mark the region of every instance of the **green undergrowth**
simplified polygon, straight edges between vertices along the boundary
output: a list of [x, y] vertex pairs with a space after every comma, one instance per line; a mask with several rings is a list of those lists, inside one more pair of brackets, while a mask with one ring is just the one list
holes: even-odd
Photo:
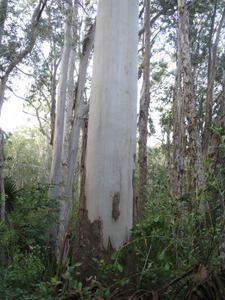
[[7, 208], [5, 221], [0, 222], [0, 299], [53, 299], [47, 290], [48, 284], [46, 283], [51, 275], [56, 271], [50, 255], [50, 246], [46, 234], [46, 230], [52, 221], [48, 213], [52, 207], [47, 197], [47, 186], [41, 186], [33, 188], [27, 188], [17, 191], [13, 185], [6, 189], [6, 206]]
[[[224, 197], [224, 166], [218, 166], [215, 174], [215, 169], [210, 161], [206, 162], [205, 186], [199, 191], [198, 200], [204, 208], [204, 214], [190, 195], [184, 195], [181, 200], [173, 197], [170, 192], [169, 173], [161, 158], [161, 152], [149, 153], [150, 165], [154, 175], [149, 174], [149, 182], [150, 190], [146, 191], [147, 201], [143, 223], [134, 225], [130, 241], [112, 254], [109, 260], [92, 258], [93, 276], [87, 277], [85, 282], [80, 280], [80, 262], [71, 265], [69, 256], [62, 273], [56, 276], [56, 267], [52, 258], [46, 229], [52, 223], [49, 212], [55, 209], [47, 198], [47, 186], [43, 186], [16, 191], [15, 186], [11, 183], [11, 193], [7, 192], [8, 207], [5, 221], [0, 223], [0, 258], [1, 262], [0, 271], [0, 298], [8, 300], [21, 299], [74, 299], [93, 300], [110, 299], [114, 300], [127, 299], [177, 300], [181, 299], [192, 300], [223, 300], [225, 293], [225, 274], [220, 255], [220, 247], [224, 231], [224, 213], [223, 209]], [[75, 238], [72, 232], [70, 246]], [[76, 221], [73, 216], [73, 227]]]

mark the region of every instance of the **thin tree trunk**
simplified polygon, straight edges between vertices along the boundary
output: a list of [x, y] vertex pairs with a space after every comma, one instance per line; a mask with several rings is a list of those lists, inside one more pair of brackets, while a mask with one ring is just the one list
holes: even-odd
[[184, 106], [184, 100], [183, 93], [181, 85], [181, 74], [182, 76], [181, 67], [181, 56], [179, 38], [178, 36], [177, 57], [177, 67], [175, 83], [173, 97], [173, 169], [172, 188], [172, 192], [177, 198], [181, 198], [184, 193], [184, 171], [185, 149], [185, 141]]
[[56, 101], [56, 96], [57, 80], [56, 80], [58, 65], [56, 59], [57, 59], [56, 56], [55, 45], [53, 45], [54, 49], [53, 52], [54, 57], [52, 62], [51, 71], [51, 102], [50, 119], [50, 123], [51, 121], [50, 128], [50, 145], [52, 145], [53, 147], [54, 135], [55, 119]]
[[[1, 128], [0, 131], [0, 221], [4, 221], [5, 220], [6, 208], [6, 200], [4, 182], [4, 132]], [[5, 253], [3, 248], [1, 249], [0, 250], [0, 262], [2, 266], [4, 265], [5, 261]]]
[[216, 62], [217, 48], [221, 31], [225, 18], [225, 10], [224, 8], [223, 12], [216, 34], [216, 36], [215, 41], [212, 47], [212, 54], [210, 55], [211, 59], [209, 61], [210, 64], [208, 68], [209, 68], [208, 83], [207, 87], [206, 104], [205, 125], [203, 135], [203, 158], [205, 159], [207, 158], [210, 141], [211, 134], [210, 133], [210, 129], [212, 125], [212, 116], [213, 96], [213, 92], [215, 75], [216, 67]]
[[186, 10], [184, 4], [184, 0], [178, 0], [179, 29], [179, 36], [180, 40], [181, 52], [182, 67], [184, 76], [183, 80], [184, 90], [185, 114], [187, 118], [188, 123], [189, 143], [190, 170], [190, 180], [189, 184], [190, 192], [193, 193], [194, 198], [197, 199], [199, 185], [201, 176], [200, 172], [201, 168], [200, 156], [199, 137], [198, 133], [195, 106], [195, 100], [193, 86], [194, 88], [193, 80], [191, 59], [189, 37], [188, 23], [188, 18]]
[[139, 193], [137, 205], [137, 220], [139, 221], [143, 218], [144, 210], [146, 202], [146, 193], [145, 193], [147, 181], [147, 148], [148, 126], [148, 122], [150, 99], [150, 0], [145, 0], [145, 18], [144, 22], [145, 32], [145, 43], [144, 61], [143, 86], [142, 88], [143, 92], [140, 101], [139, 126], [138, 156], [139, 170]]
[[[71, 28], [72, 32], [71, 43], [69, 56], [67, 82], [66, 101], [64, 115], [65, 113], [63, 132], [62, 149], [62, 153], [60, 171], [61, 181], [59, 193], [60, 195], [59, 220], [59, 226], [57, 234], [56, 247], [56, 255], [58, 260], [60, 255], [61, 262], [59, 263], [64, 263], [66, 248], [63, 242], [65, 239], [65, 235], [69, 229], [68, 227], [69, 211], [71, 197], [72, 191], [72, 184], [71, 186], [70, 197], [67, 198], [65, 195], [65, 188], [68, 184], [67, 182], [68, 178], [66, 176], [65, 171], [69, 166], [70, 162], [69, 151], [69, 145], [71, 134], [71, 129], [73, 118], [74, 94], [74, 76], [76, 56], [77, 34], [77, 21], [78, 5], [76, 0], [73, 7], [72, 20]], [[78, 133], [77, 143], [78, 147], [79, 134]]]
[[50, 184], [51, 184], [48, 195], [50, 199], [59, 199], [60, 193], [61, 166], [62, 156], [63, 135], [64, 129], [64, 116], [66, 101], [66, 93], [67, 81], [69, 62], [69, 58], [71, 47], [71, 28], [72, 6], [72, 1], [70, 0], [66, 3], [66, 16], [64, 34], [64, 44], [61, 62], [60, 73], [58, 87], [58, 91], [56, 107], [56, 114], [54, 134], [53, 149], [52, 162], [51, 167]]
[[88, 105], [83, 103], [83, 95], [85, 86], [88, 63], [93, 45], [94, 39], [95, 25], [93, 25], [87, 35], [83, 44], [83, 50], [80, 61], [79, 72], [78, 79], [76, 87], [75, 102], [75, 107], [74, 118], [70, 132], [66, 132], [69, 136], [68, 142], [63, 144], [63, 159], [61, 179], [62, 183], [60, 195], [61, 201], [59, 217], [59, 230], [57, 238], [57, 244], [58, 250], [60, 246], [60, 242], [63, 238], [69, 219], [70, 202], [71, 202], [72, 187], [74, 182], [74, 178], [76, 163], [78, 148], [79, 144], [80, 130], [83, 120], [84, 115], [88, 112]]
[[5, 196], [4, 179], [4, 133], [0, 128], [0, 188], [1, 188], [0, 192], [0, 196], [1, 202], [0, 201], [1, 212], [0, 216], [1, 216], [0, 220], [2, 221], [5, 220], [5, 204], [6, 199]]
[[72, 124], [74, 117], [73, 118], [74, 98], [74, 75], [76, 58], [77, 38], [77, 21], [78, 5], [77, 0], [74, 3], [72, 19], [72, 46], [70, 51], [69, 64], [68, 74], [67, 87], [67, 100], [65, 110], [64, 134], [63, 139], [63, 146], [62, 161], [63, 165], [69, 163], [67, 162], [68, 158], [68, 155], [69, 141]]
[[8, 79], [8, 78], [4, 76], [4, 77], [1, 78], [0, 83], [0, 115], [1, 117], [2, 106], [4, 102], [5, 93], [6, 89], [6, 83]]
[[168, 123], [166, 129], [166, 158], [167, 166], [169, 173], [170, 175], [171, 173], [171, 144], [170, 137], [171, 127], [170, 123]]
[[137, 56], [138, 34], [138, 2], [134, 0], [99, 0], [96, 31], [94, 61], [87, 144], [85, 192], [82, 199], [82, 210], [80, 208], [77, 229], [78, 233], [74, 250], [74, 259], [84, 262], [83, 266], [86, 276], [90, 271], [91, 258], [104, 256], [105, 251], [119, 248], [124, 242], [128, 240], [133, 223], [133, 188], [132, 184], [134, 164], [134, 158], [136, 143], [136, 115], [137, 93]]

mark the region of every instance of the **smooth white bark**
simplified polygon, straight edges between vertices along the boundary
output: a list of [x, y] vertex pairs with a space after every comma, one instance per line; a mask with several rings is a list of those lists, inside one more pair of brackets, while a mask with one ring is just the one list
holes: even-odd
[[69, 59], [71, 48], [71, 29], [72, 7], [72, 1], [70, 0], [66, 4], [66, 17], [64, 33], [64, 44], [61, 62], [60, 74], [59, 78], [57, 99], [56, 102], [56, 113], [54, 134], [53, 149], [53, 156], [52, 160], [50, 180], [51, 186], [49, 190], [49, 199], [55, 199], [59, 198], [60, 186], [61, 172], [62, 150], [63, 141], [64, 123], [64, 118], [66, 99], [67, 77], [68, 73]]
[[[62, 183], [60, 195], [59, 230], [57, 240], [58, 249], [66, 231], [66, 226], [68, 225], [69, 217], [70, 205], [72, 193], [72, 186], [73, 188], [75, 170], [79, 143], [80, 131], [83, 122], [83, 118], [84, 114], [88, 112], [88, 105], [84, 105], [83, 100], [83, 95], [85, 86], [88, 63], [91, 51], [93, 47], [94, 35], [95, 29], [94, 25], [90, 30], [86, 37], [87, 41], [85, 48], [81, 56], [80, 61], [79, 71], [76, 90], [76, 94], [72, 93], [72, 81], [72, 76], [68, 81], [68, 106], [72, 111], [75, 100], [75, 111], [74, 116], [71, 111], [67, 111], [66, 116], [67, 123], [65, 126], [64, 138], [63, 151], [63, 158], [61, 179]], [[69, 76], [73, 75], [70, 67], [69, 72], [71, 72]], [[73, 57], [74, 53], [71, 53], [72, 58]]]
[[89, 120], [86, 165], [86, 182], [85, 186], [86, 200], [86, 206], [90, 221], [101, 220], [103, 227], [103, 244], [106, 249], [109, 245], [117, 249], [128, 239], [133, 220], [133, 189], [132, 182], [136, 141], [137, 72], [138, 19], [138, 0], [99, 0], [95, 44], [95, 49]]
[[68, 79], [67, 84], [67, 101], [65, 111], [64, 135], [63, 147], [63, 151], [62, 158], [63, 164], [67, 164], [68, 154], [69, 142], [69, 138], [73, 120], [74, 94], [74, 88], [75, 84], [74, 75], [75, 68], [76, 54], [77, 35], [76, 32], [77, 14], [78, 10], [77, 1], [75, 1], [73, 9], [72, 20], [72, 26], [73, 30], [71, 43], [71, 47], [69, 59]]

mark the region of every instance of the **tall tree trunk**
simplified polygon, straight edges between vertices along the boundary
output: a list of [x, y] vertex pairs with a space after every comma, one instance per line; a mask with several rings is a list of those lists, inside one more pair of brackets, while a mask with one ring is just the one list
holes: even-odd
[[53, 51], [53, 57], [51, 65], [51, 79], [50, 77], [51, 85], [51, 100], [50, 119], [50, 145], [52, 145], [53, 147], [54, 135], [55, 119], [56, 101], [56, 97], [57, 79], [57, 71], [59, 64], [59, 62], [57, 62], [56, 51], [54, 41], [52, 43], [52, 47], [54, 47]]
[[173, 97], [173, 169], [172, 188], [172, 192], [177, 198], [181, 198], [184, 193], [184, 175], [185, 145], [185, 131], [184, 104], [184, 100], [182, 88], [181, 83], [182, 72], [181, 63], [181, 57], [179, 37], [178, 35], [177, 56], [177, 66], [175, 83]]
[[207, 92], [206, 99], [206, 106], [205, 121], [205, 125], [203, 135], [203, 158], [206, 159], [208, 154], [208, 151], [210, 143], [210, 138], [211, 136], [210, 131], [212, 124], [212, 116], [213, 96], [213, 92], [215, 75], [216, 67], [216, 62], [217, 48], [221, 31], [225, 18], [225, 10], [224, 8], [222, 16], [219, 23], [214, 44], [212, 46], [212, 54], [210, 54], [209, 67], [208, 66], [209, 71], [208, 78]]
[[132, 183], [134, 164], [134, 158], [136, 142], [136, 115], [137, 93], [137, 55], [138, 33], [138, 2], [134, 0], [100, 0], [98, 6], [93, 73], [90, 107], [87, 146], [85, 192], [82, 197], [83, 207], [79, 210], [78, 233], [74, 250], [74, 258], [84, 262], [87, 269], [92, 257], [99, 257], [112, 248], [118, 249], [129, 237], [133, 222], [133, 188]]
[[69, 140], [72, 124], [74, 117], [73, 118], [74, 98], [74, 94], [75, 84], [74, 75], [76, 58], [77, 38], [77, 21], [78, 5], [77, 0], [76, 0], [74, 4], [72, 19], [72, 34], [71, 47], [69, 59], [68, 77], [67, 84], [67, 100], [65, 110], [64, 132], [63, 137], [63, 146], [62, 161], [63, 165], [67, 163], [68, 156]]
[[188, 18], [186, 9], [184, 5], [184, 0], [178, 0], [179, 29], [179, 34], [181, 51], [181, 55], [183, 74], [184, 78], [183, 79], [184, 99], [185, 105], [185, 114], [187, 118], [188, 123], [189, 143], [190, 171], [190, 176], [189, 183], [190, 191], [197, 200], [198, 190], [201, 176], [200, 172], [201, 168], [200, 156], [199, 137], [198, 133], [197, 124], [195, 105], [195, 100], [193, 86], [194, 88], [193, 80], [191, 59], [189, 37]]
[[[4, 221], [5, 220], [6, 208], [6, 200], [4, 182], [4, 132], [1, 128], [0, 131], [0, 221]], [[0, 262], [2, 266], [4, 265], [5, 261], [5, 252], [3, 248], [1, 249], [0, 250]]]
[[171, 127], [170, 120], [169, 122], [166, 126], [166, 160], [167, 166], [169, 173], [170, 175], [171, 173], [171, 144], [170, 137], [171, 131]]
[[[74, 95], [74, 79], [75, 63], [76, 55], [77, 33], [77, 29], [76, 25], [77, 21], [78, 5], [76, 0], [73, 7], [73, 13], [68, 17], [72, 17], [72, 20], [70, 20], [70, 29], [72, 29], [72, 36], [70, 36], [68, 42], [70, 43], [69, 48], [69, 59], [67, 62], [67, 69], [64, 71], [67, 72], [67, 81], [64, 83], [65, 85], [63, 92], [65, 98], [63, 116], [64, 120], [64, 124], [61, 124], [62, 128], [62, 139], [60, 140], [61, 144], [61, 153], [59, 170], [58, 170], [60, 178], [59, 194], [58, 197], [60, 198], [59, 213], [59, 225], [57, 234], [56, 245], [56, 254], [58, 259], [60, 251], [60, 243], [63, 238], [66, 228], [68, 222], [69, 210], [70, 199], [71, 197], [65, 199], [65, 191], [66, 175], [64, 171], [68, 166], [70, 162], [69, 153], [69, 145], [71, 129], [73, 117]], [[71, 189], [70, 196], [72, 192], [72, 184]], [[62, 254], [62, 250], [61, 248], [61, 256]], [[72, 10], [72, 4], [71, 7]]]
[[[49, 239], [52, 241], [52, 250], [56, 257], [60, 254], [58, 252], [57, 241], [57, 237], [59, 225], [57, 221], [58, 219], [58, 212], [60, 212], [61, 205], [60, 196], [61, 175], [62, 167], [62, 151], [63, 143], [64, 123], [65, 113], [66, 97], [67, 83], [69, 63], [69, 58], [72, 45], [71, 43], [72, 11], [72, 0], [68, 0], [65, 5], [66, 11], [66, 15], [64, 27], [64, 43], [61, 61], [60, 71], [56, 103], [56, 109], [54, 129], [53, 149], [51, 166], [50, 179], [50, 185], [49, 189], [48, 194], [49, 199], [58, 201], [56, 203], [58, 209], [56, 213], [54, 211], [54, 216], [55, 222], [53, 222], [48, 230]], [[50, 212], [53, 214], [53, 211]]]
[[1, 209], [0, 218], [1, 221], [5, 219], [5, 204], [6, 199], [5, 196], [4, 179], [4, 134], [3, 130], [0, 129], [0, 205]]
[[62, 184], [60, 194], [61, 201], [59, 217], [59, 230], [57, 240], [57, 246], [59, 250], [60, 245], [60, 241], [62, 240], [69, 221], [69, 214], [72, 191], [72, 187], [74, 182], [74, 178], [76, 162], [77, 155], [79, 143], [80, 131], [81, 126], [83, 122], [83, 116], [87, 113], [89, 106], [83, 102], [83, 95], [85, 86], [88, 63], [93, 45], [94, 39], [95, 25], [93, 25], [87, 35], [83, 44], [83, 51], [80, 60], [79, 72], [78, 77], [76, 88], [75, 99], [73, 96], [73, 106], [75, 101], [75, 109], [73, 121], [67, 115], [67, 118], [70, 123], [71, 128], [67, 124], [67, 131], [63, 134], [68, 135], [68, 141], [63, 143], [63, 157], [61, 179]]
[[148, 126], [148, 122], [150, 99], [150, 0], [145, 0], [145, 12], [144, 29], [145, 27], [144, 35], [144, 39], [145, 39], [144, 43], [145, 47], [144, 56], [144, 61], [143, 82], [142, 93], [140, 101], [139, 126], [138, 156], [139, 172], [139, 192], [137, 206], [137, 220], [140, 221], [143, 217], [146, 200], [146, 193], [145, 193], [147, 181], [147, 148]]
[[70, 51], [71, 51], [71, 29], [72, 7], [72, 0], [69, 0], [66, 4], [66, 16], [64, 34], [64, 44], [61, 62], [60, 73], [58, 87], [58, 91], [56, 107], [56, 113], [54, 134], [53, 149], [52, 161], [51, 168], [50, 183], [51, 185], [49, 191], [49, 195], [48, 193], [50, 199], [59, 199], [60, 193], [61, 166], [62, 156], [63, 135], [64, 129], [64, 116], [66, 101], [66, 93], [68, 72]]

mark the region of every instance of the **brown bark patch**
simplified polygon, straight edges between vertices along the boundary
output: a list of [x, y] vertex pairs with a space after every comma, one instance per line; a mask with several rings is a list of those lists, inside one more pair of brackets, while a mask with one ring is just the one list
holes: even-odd
[[104, 252], [103, 245], [102, 220], [96, 220], [91, 222], [88, 217], [88, 210], [80, 210], [78, 218], [77, 229], [74, 248], [73, 257], [73, 262], [81, 262], [82, 264], [80, 268], [80, 274], [81, 280], [86, 280], [90, 276], [94, 274], [93, 265], [93, 258], [99, 259], [102, 258]]
[[120, 202], [120, 193], [118, 192], [116, 193], [115, 193], [113, 197], [112, 208], [112, 217], [115, 221], [119, 218], [120, 214], [119, 206]]

